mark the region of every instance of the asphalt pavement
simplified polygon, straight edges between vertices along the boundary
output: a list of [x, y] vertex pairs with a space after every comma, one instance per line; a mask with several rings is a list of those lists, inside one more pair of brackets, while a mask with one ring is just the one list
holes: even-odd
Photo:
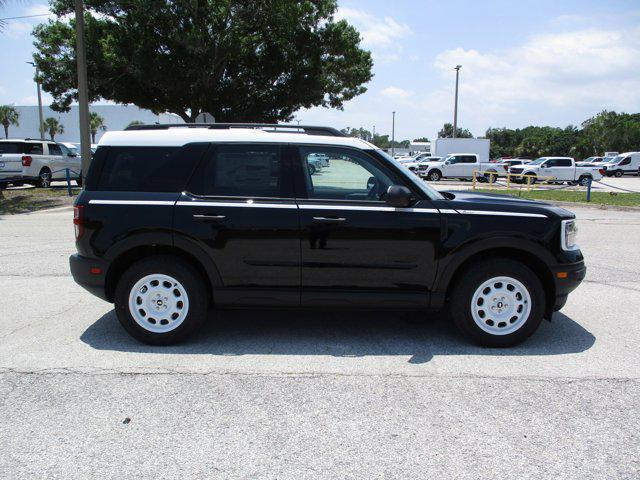
[[212, 319], [198, 338], [184, 345], [163, 348], [141, 345], [126, 335], [117, 322], [111, 306], [80, 289], [69, 276], [67, 257], [74, 251], [71, 209], [62, 209], [0, 218], [0, 478], [355, 478], [427, 478], [636, 479], [640, 477], [640, 315], [640, 256], [635, 254], [640, 236], [640, 212], [575, 208], [580, 222], [579, 241], [587, 259], [588, 275], [564, 309], [523, 345], [509, 349], [482, 349], [463, 342], [444, 317], [425, 319], [418, 315], [375, 312], [267, 311], [223, 312]]

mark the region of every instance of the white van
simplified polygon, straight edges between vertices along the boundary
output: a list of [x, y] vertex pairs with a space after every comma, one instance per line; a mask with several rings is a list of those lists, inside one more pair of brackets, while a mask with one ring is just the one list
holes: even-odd
[[640, 152], [626, 152], [617, 156], [610, 162], [604, 165], [605, 173], [608, 176], [622, 177], [624, 175], [640, 175]]

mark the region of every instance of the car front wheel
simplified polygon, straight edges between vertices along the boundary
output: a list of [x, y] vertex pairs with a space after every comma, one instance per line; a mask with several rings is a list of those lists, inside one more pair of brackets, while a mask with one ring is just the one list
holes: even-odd
[[438, 170], [434, 170], [430, 172], [429, 172], [427, 176], [427, 179], [431, 181], [438, 181], [440, 180], [442, 176], [440, 172]]
[[169, 345], [183, 341], [200, 328], [206, 318], [208, 298], [203, 279], [193, 267], [179, 258], [167, 255], [162, 255], [142, 259], [131, 266], [119, 279], [115, 293], [115, 308], [118, 319], [127, 332], [141, 342], [154, 345]]
[[543, 317], [545, 298], [543, 287], [538, 277], [522, 263], [508, 259], [492, 259], [477, 263], [460, 275], [452, 291], [450, 308], [454, 322], [463, 335], [478, 344], [490, 347], [507, 347], [517, 345], [533, 334], [540, 324]]

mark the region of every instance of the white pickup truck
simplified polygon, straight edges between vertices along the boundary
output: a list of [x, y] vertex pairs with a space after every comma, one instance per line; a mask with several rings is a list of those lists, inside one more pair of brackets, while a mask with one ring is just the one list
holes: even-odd
[[514, 166], [509, 169], [509, 173], [514, 174], [521, 174], [525, 176], [520, 182], [525, 182], [527, 176], [531, 177], [531, 183], [535, 183], [539, 177], [553, 177], [553, 182], [558, 183], [563, 183], [565, 182], [587, 186], [590, 180], [598, 180], [602, 179], [604, 170], [600, 167], [586, 166], [577, 166], [573, 158], [569, 157], [541, 157], [525, 165]]
[[472, 179], [475, 171], [482, 171], [494, 164], [487, 162], [480, 162], [478, 154], [462, 153], [457, 153], [453, 154], [449, 154], [439, 161], [429, 162], [426, 170], [420, 170], [420, 176], [430, 181], [438, 181], [442, 178]]
[[66, 169], [69, 168], [71, 178], [81, 184], [80, 175], [81, 167], [80, 157], [61, 144], [51, 141], [10, 139], [8, 140], [0, 140], [0, 183], [7, 184], [7, 183], [18, 184], [31, 183], [38, 187], [49, 187], [52, 180], [66, 180]]

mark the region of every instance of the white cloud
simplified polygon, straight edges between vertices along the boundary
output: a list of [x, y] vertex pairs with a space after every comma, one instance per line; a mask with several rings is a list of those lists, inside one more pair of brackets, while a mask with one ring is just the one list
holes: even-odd
[[19, 21], [15, 20], [6, 22], [3, 32], [4, 35], [12, 39], [16, 39], [30, 35], [33, 28], [33, 24], [25, 21]]
[[412, 96], [414, 92], [397, 87], [393, 86], [389, 86], [380, 91], [380, 94], [388, 98], [405, 100]]
[[26, 8], [23, 15], [46, 15], [52, 17], [56, 16], [50, 11], [49, 5], [41, 4], [33, 5]]
[[459, 48], [443, 52], [436, 57], [434, 65], [444, 77], [452, 77], [454, 65], [461, 64], [461, 91], [468, 99], [506, 109], [514, 108], [524, 102], [534, 102], [554, 106], [578, 106], [593, 105], [596, 111], [605, 108], [628, 108], [633, 104], [640, 107], [640, 78], [636, 75], [640, 68], [640, 28], [623, 30], [601, 30], [591, 29], [569, 32], [533, 36], [524, 44], [507, 50], [483, 53], [476, 50], [466, 50]]
[[408, 25], [400, 23], [391, 17], [378, 18], [362, 10], [344, 7], [340, 7], [335, 16], [337, 20], [345, 19], [359, 30], [363, 39], [363, 45], [368, 47], [385, 46], [389, 46], [396, 40], [406, 37], [412, 33], [411, 29]]

